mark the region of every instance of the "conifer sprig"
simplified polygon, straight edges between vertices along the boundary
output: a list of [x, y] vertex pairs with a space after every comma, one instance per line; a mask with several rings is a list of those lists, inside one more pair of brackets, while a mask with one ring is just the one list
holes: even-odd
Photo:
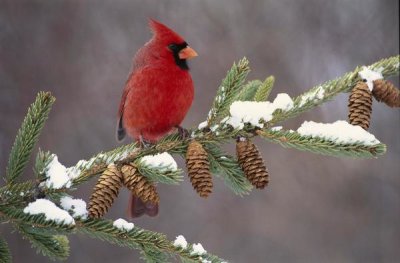
[[[30, 241], [35, 248], [44, 255], [48, 256], [53, 259], [57, 259], [61, 260], [66, 259], [69, 253], [69, 247], [68, 240], [65, 236], [59, 234], [70, 233], [79, 233], [86, 234], [93, 238], [99, 239], [120, 246], [141, 250], [146, 256], [147, 262], [169, 262], [167, 261], [159, 261], [162, 254], [165, 259], [177, 256], [181, 257], [187, 260], [199, 261], [199, 256], [191, 254], [190, 246], [186, 249], [174, 246], [172, 241], [168, 240], [166, 235], [136, 227], [129, 231], [119, 229], [113, 225], [113, 221], [106, 219], [99, 219], [75, 220], [75, 225], [59, 225], [57, 222], [46, 220], [43, 215], [31, 215], [25, 214], [20, 208], [0, 206], [0, 215], [5, 216], [10, 222], [14, 223], [17, 228], [24, 237]], [[202, 258], [218, 263], [225, 261], [209, 253], [205, 253]], [[6, 246], [0, 242], [0, 254], [5, 250]]]
[[[347, 93], [353, 88], [358, 81], [362, 81], [358, 74], [362, 67], [358, 67], [352, 71], [347, 73], [341, 77], [326, 82], [313, 88], [294, 99], [294, 107], [288, 111], [277, 113], [269, 123], [270, 125], [274, 125], [279, 122], [295, 117], [302, 113], [320, 105], [332, 99], [340, 93]], [[399, 73], [399, 64], [400, 56], [398, 55], [389, 58], [383, 59], [369, 66], [369, 69], [381, 71], [384, 78], [392, 76], [397, 76]]]
[[360, 142], [350, 143], [352, 144], [337, 143], [321, 138], [313, 138], [310, 136], [303, 136], [294, 131], [282, 131], [260, 130], [256, 133], [261, 137], [269, 141], [277, 143], [287, 148], [294, 148], [303, 151], [308, 151], [313, 153], [338, 157], [347, 157], [370, 158], [382, 155], [386, 152], [386, 145], [381, 143], [373, 145], [366, 145]]
[[267, 77], [265, 80], [260, 86], [256, 92], [254, 96], [254, 101], [265, 101], [268, 99], [269, 95], [272, 90], [275, 80], [276, 79], [272, 76]]
[[223, 80], [218, 90], [211, 109], [208, 115], [208, 119], [207, 121], [209, 126], [213, 125], [217, 123], [228, 114], [230, 104], [231, 105], [243, 84], [250, 70], [249, 66], [249, 62], [245, 57], [237, 63], [238, 64], [234, 63], [231, 69], [227, 72], [227, 76]]
[[28, 110], [28, 112], [16, 136], [9, 158], [5, 179], [8, 184], [13, 184], [21, 174], [29, 159], [31, 153], [38, 139], [38, 137], [48, 117], [52, 104], [54, 103], [55, 99], [49, 92], [39, 92], [35, 101]]
[[[174, 246], [173, 242], [169, 241], [165, 235], [135, 227], [130, 231], [123, 231], [118, 229], [112, 225], [112, 221], [103, 219], [88, 219], [77, 224], [78, 231], [87, 234], [91, 237], [122, 246], [132, 248], [144, 250], [151, 249], [154, 255], [154, 250], [165, 254], [165, 256], [172, 256], [176, 255], [189, 260], [199, 260], [198, 256], [191, 254], [191, 249], [184, 249]], [[225, 261], [213, 255], [207, 253], [201, 257], [206, 259], [210, 258], [215, 262], [222, 262]], [[144, 253], [149, 257], [150, 255], [145, 251]], [[155, 255], [155, 257], [159, 259], [159, 254]], [[165, 262], [163, 261], [154, 261], [157, 262]]]
[[220, 145], [213, 143], [205, 143], [205, 149], [207, 150], [210, 163], [211, 172], [218, 177], [220, 177], [229, 188], [236, 194], [242, 196], [250, 193], [252, 186], [245, 176], [242, 170], [236, 160], [231, 156], [220, 149]]
[[34, 248], [36, 248], [38, 253], [42, 253], [42, 255], [46, 256], [53, 260], [65, 260], [68, 258], [70, 250], [68, 238], [64, 235], [51, 234], [41, 231], [25, 224], [21, 224], [16, 227], [25, 239], [29, 240]]
[[0, 238], [0, 262], [3, 263], [10, 263], [12, 262], [12, 258], [11, 253], [8, 246], [7, 242], [1, 237]]
[[244, 84], [235, 97], [234, 101], [248, 101], [253, 100], [253, 99], [259, 88], [263, 83], [262, 81], [258, 80], [251, 80]]
[[182, 170], [180, 169], [172, 170], [174, 169], [156, 169], [145, 165], [140, 162], [136, 162], [139, 172], [144, 176], [151, 182], [157, 182], [167, 184], [176, 185], [183, 181]]

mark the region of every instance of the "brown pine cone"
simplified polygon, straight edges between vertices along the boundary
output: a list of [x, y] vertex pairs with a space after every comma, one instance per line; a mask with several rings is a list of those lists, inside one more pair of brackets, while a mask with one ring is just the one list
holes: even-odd
[[160, 199], [155, 186], [147, 180], [144, 176], [140, 174], [137, 167], [133, 164], [122, 165], [121, 171], [123, 175], [123, 182], [126, 187], [136, 196], [140, 198], [144, 203], [149, 202], [154, 204], [158, 204]]
[[119, 194], [119, 190], [122, 184], [122, 175], [114, 164], [110, 164], [107, 168], [102, 174], [99, 178], [95, 186], [92, 194], [90, 198], [88, 210], [90, 218], [99, 218], [103, 216], [108, 210], [111, 206]]
[[350, 124], [359, 126], [366, 130], [369, 128], [370, 123], [370, 119], [372, 111], [372, 94], [366, 82], [359, 81], [354, 88], [353, 88], [349, 97], [349, 102], [348, 104], [349, 112], [348, 116]]
[[381, 102], [381, 101], [391, 107], [400, 107], [400, 90], [394, 86], [394, 84], [388, 81], [381, 79], [377, 80], [376, 80], [372, 83], [374, 84], [372, 92], [373, 95], [377, 101]]
[[188, 171], [188, 175], [190, 179], [192, 186], [201, 197], [207, 198], [212, 192], [213, 185], [212, 178], [210, 171], [210, 165], [208, 159], [208, 155], [207, 153], [199, 142], [193, 140], [189, 143], [186, 155], [186, 163]]
[[268, 171], [265, 165], [262, 157], [255, 144], [253, 144], [250, 140], [243, 138], [239, 138], [236, 144], [236, 149], [238, 161], [247, 178], [251, 183], [254, 186], [258, 189], [263, 189], [268, 184], [269, 180], [269, 176]]

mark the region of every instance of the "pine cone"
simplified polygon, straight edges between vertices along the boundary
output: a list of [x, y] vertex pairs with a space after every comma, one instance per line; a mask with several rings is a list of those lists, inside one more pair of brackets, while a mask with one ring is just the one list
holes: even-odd
[[268, 171], [265, 165], [262, 157], [255, 144], [254, 145], [251, 141], [244, 138], [240, 138], [236, 144], [236, 149], [238, 161], [247, 178], [251, 183], [254, 186], [258, 189], [263, 189], [268, 184], [269, 180], [269, 176]]
[[123, 182], [126, 187], [136, 196], [140, 198], [144, 203], [149, 202], [154, 204], [158, 204], [160, 199], [155, 186], [147, 180], [144, 176], [140, 174], [138, 168], [134, 164], [122, 165], [121, 171], [123, 175]]
[[391, 82], [381, 79], [377, 80], [376, 80], [372, 83], [374, 84], [372, 92], [373, 95], [378, 102], [382, 101], [386, 104], [391, 107], [400, 107], [400, 90], [394, 86]]
[[189, 143], [186, 155], [186, 163], [190, 180], [193, 187], [200, 196], [206, 198], [211, 194], [213, 186], [212, 177], [210, 171], [210, 166], [207, 153], [199, 142], [193, 140]]
[[348, 105], [349, 111], [348, 117], [349, 119], [349, 123], [353, 125], [358, 125], [364, 129], [367, 130], [369, 127], [372, 110], [372, 94], [366, 82], [359, 81], [356, 85], [352, 90], [349, 97], [349, 101]]
[[95, 218], [99, 218], [103, 216], [108, 210], [118, 195], [120, 188], [122, 184], [122, 175], [114, 164], [110, 164], [107, 168], [102, 174], [99, 178], [97, 183], [94, 188], [93, 192], [90, 198], [88, 212], [89, 210], [89, 217]]

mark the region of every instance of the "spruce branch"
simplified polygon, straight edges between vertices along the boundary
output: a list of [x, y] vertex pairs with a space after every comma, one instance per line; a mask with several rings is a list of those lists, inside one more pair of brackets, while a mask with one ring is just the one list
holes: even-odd
[[254, 96], [254, 101], [265, 101], [268, 99], [269, 95], [272, 90], [275, 80], [276, 79], [272, 76], [267, 77], [265, 80], [260, 86], [256, 92]]
[[263, 84], [263, 82], [259, 80], [252, 80], [248, 82], [243, 86], [235, 97], [234, 101], [248, 101], [253, 99], [255, 95], [258, 91], [259, 87]]
[[[145, 255], [156, 262], [167, 262], [165, 261], [156, 261], [161, 259], [160, 255], [163, 254], [162, 259], [166, 255], [172, 256], [176, 255], [189, 260], [197, 260], [200, 258], [196, 255], [192, 255], [190, 247], [188, 249], [184, 249], [174, 246], [172, 242], [167, 239], [165, 235], [135, 227], [129, 231], [125, 231], [118, 229], [112, 225], [112, 221], [103, 219], [88, 219], [77, 224], [77, 231], [87, 234], [92, 237], [98, 239], [121, 246], [126, 247], [143, 250]], [[213, 255], [207, 253], [201, 257], [214, 261], [211, 262], [222, 262], [225, 261]]]
[[34, 187], [35, 183], [31, 181], [25, 181], [27, 182], [15, 183], [9, 186], [4, 186], [0, 188], [0, 198], [1, 204], [15, 205], [21, 203], [23, 203], [37, 194], [34, 190]]
[[46, 231], [54, 233], [62, 233], [62, 234], [70, 232], [74, 227], [74, 225], [59, 223], [52, 220], [47, 220], [44, 214], [33, 215], [29, 214], [23, 212], [23, 209], [17, 207], [6, 205], [0, 205], [0, 215], [8, 219], [9, 221], [18, 225], [25, 224], [33, 226], [38, 227]]
[[[183, 138], [177, 133], [171, 134], [147, 148], [141, 148], [135, 142], [106, 152], [102, 152], [87, 160], [81, 160], [74, 166], [64, 169], [70, 184], [55, 189], [45, 183], [49, 180], [49, 167], [56, 155], [39, 150], [34, 168], [35, 180], [20, 183], [16, 181], [25, 166], [54, 100], [49, 93], [39, 93], [37, 100], [31, 106], [19, 132], [11, 152], [6, 175], [7, 185], [0, 188], [0, 220], [11, 223], [43, 254], [55, 259], [65, 259], [69, 252], [68, 241], [64, 234], [80, 233], [121, 246], [140, 250], [144, 259], [148, 262], [165, 262], [174, 257], [179, 257], [184, 262], [198, 262], [204, 260], [222, 263], [222, 259], [207, 253], [200, 256], [193, 253], [193, 246], [188, 244], [187, 248], [176, 247], [165, 235], [136, 227], [128, 231], [120, 229], [113, 225], [113, 221], [105, 219], [90, 219], [74, 218], [73, 223], [67, 224], [50, 220], [43, 214], [31, 215], [23, 211], [29, 202], [42, 198], [53, 201], [55, 205], [70, 192], [90, 179], [103, 173], [110, 164], [118, 168], [132, 163], [138, 168], [140, 173], [153, 183], [179, 184], [182, 179], [182, 170], [165, 167], [152, 167], [141, 162], [141, 157], [165, 152], [185, 157], [190, 142], [194, 139], [204, 147], [212, 174], [222, 179], [233, 192], [239, 195], [246, 195], [252, 190], [252, 186], [239, 165], [238, 160], [221, 149], [223, 145], [240, 137], [249, 138], [257, 136], [284, 146], [315, 153], [339, 157], [356, 157], [365, 158], [376, 157], [385, 153], [386, 147], [383, 143], [368, 145], [361, 142], [347, 143], [340, 143], [317, 137], [305, 136], [297, 132], [269, 129], [276, 123], [296, 116], [319, 105], [343, 92], [349, 92], [359, 79], [359, 67], [337, 79], [329, 81], [308, 91], [294, 99], [293, 107], [287, 110], [280, 109], [275, 111], [271, 120], [259, 126], [253, 126], [249, 123], [245, 123], [242, 128], [235, 128], [223, 121], [230, 115], [230, 107], [234, 101], [256, 101], [265, 104], [274, 82], [272, 75], [264, 81], [255, 80], [244, 83], [249, 70], [247, 59], [242, 59], [229, 70], [219, 89], [208, 117], [206, 127], [190, 129], [191, 138]], [[380, 70], [385, 78], [399, 74], [399, 55], [372, 64], [369, 69]], [[0, 239], [0, 256], [7, 255], [7, 244]]]
[[49, 151], [45, 152], [40, 149], [39, 148], [35, 161], [35, 165], [33, 170], [36, 177], [39, 182], [44, 181], [46, 178], [46, 173], [45, 175], [46, 169], [46, 168], [49, 164], [52, 161], [53, 157]]
[[142, 246], [141, 253], [141, 259], [145, 261], [146, 262], [151, 263], [164, 262], [168, 262], [168, 255], [158, 250], [151, 246]]
[[6, 240], [1, 237], [0, 238], [0, 262], [3, 263], [10, 263], [12, 262], [12, 258], [11, 253], [10, 251], [7, 243]]
[[[252, 188], [251, 184], [247, 180], [235, 159], [227, 154], [220, 150], [221, 144], [226, 138], [231, 138], [236, 136], [236, 132], [227, 129], [218, 136], [214, 137], [214, 134], [207, 134], [199, 138], [199, 141], [203, 143], [209, 155], [212, 172], [223, 180], [227, 186], [231, 188], [235, 194], [241, 195], [249, 193]], [[189, 140], [183, 140], [176, 134], [174, 134], [166, 137], [155, 145], [139, 151], [122, 159], [116, 163], [126, 163], [137, 162], [141, 156], [168, 151], [166, 152], [177, 154], [184, 156], [186, 151]], [[151, 170], [142, 166], [143, 175], [149, 178], [154, 182], [170, 184], [178, 184], [182, 178], [178, 173], [180, 173], [180, 169], [174, 172], [175, 173], [165, 174], [158, 169], [158, 175], [156, 175], [156, 170]], [[101, 174], [106, 168], [105, 164], [101, 163], [91, 170], [83, 171], [81, 175], [74, 180], [74, 184], [75, 186], [94, 176]]]
[[209, 126], [214, 125], [227, 115], [229, 111], [229, 107], [234, 100], [237, 93], [242, 86], [250, 70], [249, 65], [248, 67], [249, 61], [245, 58], [244, 58], [238, 62], [233, 64], [232, 68], [228, 71], [227, 75], [223, 80], [218, 90], [211, 109], [208, 115], [207, 121]]
[[[97, 239], [121, 246], [141, 250], [145, 249], [148, 257], [155, 256], [160, 259], [157, 255], [161, 253], [167, 254], [171, 256], [177, 255], [188, 260], [199, 260], [199, 256], [191, 254], [191, 249], [182, 249], [173, 245], [173, 242], [169, 241], [165, 235], [136, 227], [129, 231], [119, 229], [113, 225], [113, 221], [105, 219], [94, 219], [80, 220], [76, 219], [74, 225], [67, 225], [58, 223], [54, 221], [46, 220], [43, 215], [32, 215], [26, 214], [20, 209], [13, 207], [8, 207], [0, 206], [0, 215], [4, 216], [18, 227], [18, 229], [25, 237], [29, 239], [36, 248], [44, 254], [54, 258], [60, 259], [69, 253], [68, 242], [65, 237], [53, 233], [65, 234], [66, 233], [83, 233]], [[206, 253], [202, 258], [210, 260], [213, 262], [223, 262], [223, 260], [211, 254]], [[166, 261], [154, 261], [157, 262], [168, 262]]]
[[177, 185], [182, 181], [183, 181], [182, 171], [181, 169], [177, 169], [175, 170], [166, 168], [162, 169], [156, 169], [148, 166], [144, 164], [137, 160], [136, 165], [140, 173], [141, 174], [147, 178], [151, 182], [157, 182], [166, 184]]
[[247, 194], [252, 190], [252, 186], [245, 176], [243, 172], [235, 159], [231, 156], [220, 149], [220, 145], [211, 143], [206, 143], [204, 146], [208, 153], [209, 160], [211, 165], [211, 169], [212, 173], [218, 177], [222, 178], [225, 184], [236, 194], [241, 196]]
[[[361, 80], [358, 74], [362, 67], [357, 67], [354, 70], [345, 74], [341, 77], [326, 82], [313, 88], [294, 99], [294, 106], [291, 110], [282, 112], [275, 114], [273, 119], [267, 123], [272, 126], [280, 122], [297, 116], [302, 113], [320, 105], [323, 103], [332, 99], [337, 95], [341, 93], [347, 93], [354, 87], [357, 82]], [[379, 61], [367, 67], [373, 70], [381, 70], [382, 75], [386, 78], [391, 76], [395, 76], [399, 74], [399, 62], [400, 56], [396, 55]]]
[[[94, 176], [99, 175], [106, 169], [107, 165], [112, 163], [117, 162], [130, 156], [135, 156], [135, 154], [138, 149], [138, 145], [135, 143], [125, 145], [121, 146], [107, 152], [102, 152], [98, 154], [87, 160], [81, 160], [74, 166], [69, 169], [73, 170], [81, 175], [73, 179], [72, 183], [72, 187], [77, 186], [89, 180]], [[132, 161], [136, 160], [133, 157]]]
[[16, 227], [25, 239], [29, 240], [34, 248], [36, 248], [38, 253], [39, 252], [53, 260], [65, 260], [68, 258], [70, 249], [69, 242], [68, 238], [64, 235], [52, 235], [34, 228], [27, 225], [21, 224]]
[[287, 148], [294, 148], [303, 151], [308, 151], [313, 153], [338, 157], [347, 157], [370, 158], [382, 155], [386, 152], [386, 145], [381, 143], [373, 145], [367, 145], [360, 143], [344, 144], [340, 144], [321, 138], [314, 138], [310, 136], [303, 136], [296, 132], [292, 131], [286, 131], [258, 130], [257, 134], [266, 140], [277, 143]]
[[5, 179], [8, 184], [12, 184], [21, 174], [29, 159], [31, 153], [38, 139], [39, 134], [42, 129], [50, 111], [51, 107], [55, 100], [55, 98], [48, 92], [40, 92], [37, 96], [35, 102], [30, 107], [21, 127], [18, 132], [10, 154]]

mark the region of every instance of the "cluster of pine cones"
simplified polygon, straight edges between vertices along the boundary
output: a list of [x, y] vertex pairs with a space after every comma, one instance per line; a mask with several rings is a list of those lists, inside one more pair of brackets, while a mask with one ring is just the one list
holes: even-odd
[[121, 187], [123, 185], [129, 189], [134, 195], [138, 197], [144, 202], [150, 202], [154, 204], [159, 204], [159, 196], [154, 185], [145, 178], [139, 171], [135, 164], [131, 163], [132, 164], [126, 164], [119, 168], [114, 164], [109, 165], [99, 178], [97, 183], [90, 198], [88, 211], [91, 218], [100, 218], [106, 213], [111, 206], [118, 195]]
[[373, 81], [373, 87], [372, 92], [365, 81], [359, 81], [354, 88], [353, 88], [349, 97], [349, 112], [348, 116], [350, 124], [359, 126], [366, 130], [369, 128], [372, 111], [372, 95], [378, 101], [386, 104], [391, 107], [400, 107], [400, 90], [394, 86], [391, 82], [381, 79]]
[[[194, 140], [192, 140], [189, 144], [186, 156], [186, 162], [189, 176], [192, 186], [201, 197], [207, 197], [211, 194], [213, 185], [210, 170], [210, 165], [208, 159], [208, 155], [206, 151], [200, 143]], [[236, 149], [238, 162], [244, 173], [253, 186], [259, 189], [263, 189], [268, 184], [269, 178], [268, 171], [258, 150], [254, 143], [247, 139], [243, 138], [239, 138], [236, 144]]]
[[[91, 218], [100, 218], [106, 213], [117, 197], [120, 189], [123, 185], [129, 189], [134, 195], [138, 197], [144, 202], [150, 202], [154, 204], [158, 204], [160, 199], [155, 186], [150, 182], [140, 173], [138, 168], [134, 163], [123, 165], [119, 167], [111, 163], [99, 178], [97, 183], [90, 198], [88, 211]], [[200, 196], [206, 198], [211, 194], [213, 186], [212, 178], [210, 170], [210, 165], [207, 152], [199, 141], [193, 140], [189, 143], [186, 155], [186, 162], [189, 176], [192, 186]], [[237, 139], [236, 149], [238, 162], [244, 173], [253, 186], [259, 189], [263, 189], [268, 183], [269, 177], [267, 169], [257, 148], [250, 140], [243, 138]]]

